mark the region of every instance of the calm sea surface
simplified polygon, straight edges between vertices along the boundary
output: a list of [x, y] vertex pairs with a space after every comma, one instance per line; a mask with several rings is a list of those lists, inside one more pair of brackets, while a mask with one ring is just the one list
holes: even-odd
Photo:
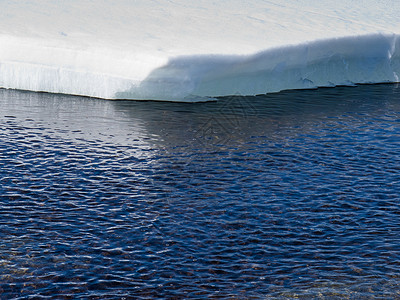
[[109, 101], [68, 96], [0, 90], [0, 299], [44, 298], [139, 299], [171, 298], [338, 299], [400, 299], [400, 87], [393, 85], [368, 85], [354, 87], [285, 92], [259, 97], [228, 97], [216, 102], [196, 104], [122, 101]]

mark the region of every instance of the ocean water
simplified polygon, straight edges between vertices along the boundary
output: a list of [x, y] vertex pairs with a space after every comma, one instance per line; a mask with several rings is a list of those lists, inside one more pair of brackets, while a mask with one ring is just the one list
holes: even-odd
[[284, 92], [258, 97], [227, 97], [215, 102], [197, 104], [98, 100], [80, 97], [0, 90], [0, 299], [88, 298], [93, 299], [221, 298], [288, 299], [400, 299], [400, 87], [393, 85], [364, 85], [360, 86]]

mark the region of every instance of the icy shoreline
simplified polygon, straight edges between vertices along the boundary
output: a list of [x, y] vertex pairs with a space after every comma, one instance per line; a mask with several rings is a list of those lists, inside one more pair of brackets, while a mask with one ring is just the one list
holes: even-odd
[[[147, 2], [139, 0], [134, 7], [129, 1], [118, 0], [112, 1], [101, 0], [95, 8], [88, 0], [55, 4], [48, 0], [43, 0], [48, 4], [40, 7], [32, 1], [27, 1], [22, 4], [8, 2], [0, 13], [0, 87], [4, 88], [78, 95], [109, 99], [162, 100], [171, 101], [202, 101], [225, 95], [257, 95], [284, 90], [368, 83], [400, 82], [400, 31], [400, 5], [395, 2], [385, 6], [377, 5], [365, 8], [345, 0], [341, 0], [341, 6], [336, 6], [337, 1], [326, 0], [315, 9], [308, 0], [287, 2], [284, 7], [277, 1], [266, 2], [253, 0], [247, 6], [236, 0], [232, 1], [230, 7], [204, 0], [194, 4], [185, 5], [178, 1], [154, 1], [151, 11]], [[28, 25], [18, 23], [25, 12]], [[26, 3], [33, 5], [34, 9], [25, 7]], [[22, 14], [15, 14], [19, 9]]]

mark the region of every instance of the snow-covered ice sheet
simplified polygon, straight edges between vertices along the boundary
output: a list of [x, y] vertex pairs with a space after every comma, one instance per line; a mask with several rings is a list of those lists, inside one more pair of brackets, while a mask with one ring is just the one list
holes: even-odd
[[303, 0], [271, 1], [253, 0], [187, 1], [167, 0], [62, 0], [18, 1], [2, 0], [0, 4], [0, 87], [18, 89], [80, 95], [113, 99], [145, 99], [179, 101], [199, 101], [218, 96], [238, 94], [251, 95], [292, 89], [360, 83], [398, 82], [400, 74], [400, 3], [396, 0]]

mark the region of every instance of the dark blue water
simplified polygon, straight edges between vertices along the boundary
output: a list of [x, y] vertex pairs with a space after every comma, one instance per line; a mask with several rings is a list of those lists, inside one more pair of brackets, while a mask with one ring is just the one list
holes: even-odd
[[52, 298], [129, 299], [181, 298], [330, 299], [400, 299], [400, 88], [394, 85], [371, 85], [354, 87], [285, 92], [259, 97], [229, 97], [213, 103], [193, 104], [97, 100], [85, 98], [0, 90], [0, 299]]

